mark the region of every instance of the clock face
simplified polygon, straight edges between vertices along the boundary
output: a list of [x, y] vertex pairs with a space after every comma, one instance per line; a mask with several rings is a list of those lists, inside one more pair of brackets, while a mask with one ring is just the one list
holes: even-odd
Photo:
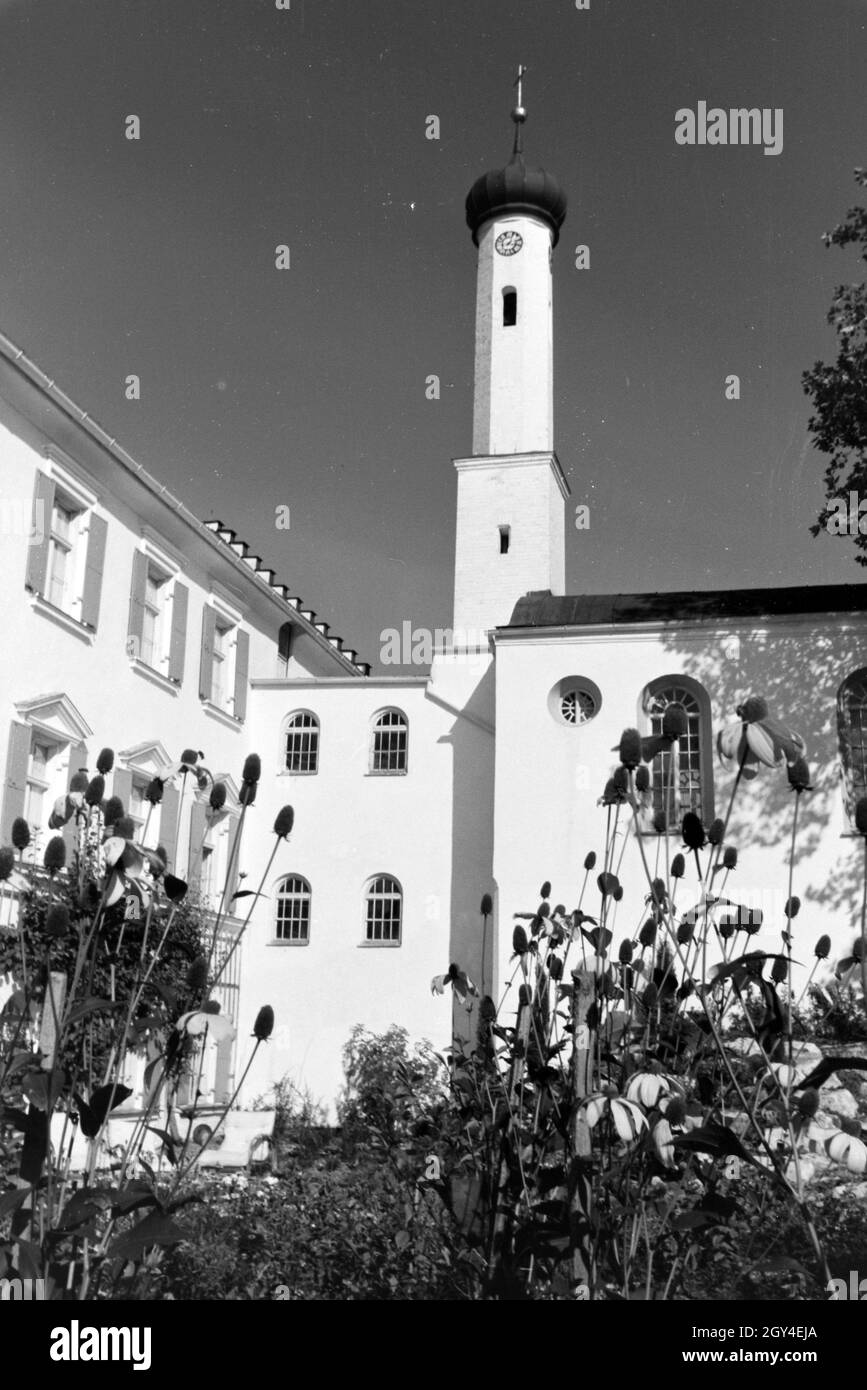
[[513, 255], [520, 251], [523, 245], [523, 238], [517, 231], [511, 230], [505, 230], [497, 238], [495, 242], [495, 249], [500, 255], [507, 256]]

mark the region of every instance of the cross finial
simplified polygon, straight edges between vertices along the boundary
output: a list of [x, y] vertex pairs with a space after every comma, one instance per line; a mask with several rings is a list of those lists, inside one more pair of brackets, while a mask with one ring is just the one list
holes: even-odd
[[523, 79], [527, 70], [525, 65], [518, 64], [517, 75], [514, 85], [517, 89], [517, 103], [511, 114], [516, 127], [515, 131], [514, 154], [518, 155], [521, 151], [521, 126], [526, 119], [527, 113], [523, 103]]
[[522, 64], [518, 65], [516, 82], [514, 84], [517, 88], [517, 107], [522, 109], [523, 81], [523, 77], [526, 71], [526, 67]]

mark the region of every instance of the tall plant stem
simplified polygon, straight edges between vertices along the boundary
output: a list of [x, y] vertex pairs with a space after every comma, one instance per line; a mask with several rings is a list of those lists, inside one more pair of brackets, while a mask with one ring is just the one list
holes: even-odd
[[723, 823], [723, 827], [713, 860], [713, 864], [710, 867], [710, 878], [722, 852], [735, 800], [742, 778], [746, 760], [747, 750], [745, 746], [740, 758], [735, 779], [732, 788], [726, 812]]
[[[213, 926], [206, 964], [206, 974], [210, 972], [211, 964], [213, 960], [223, 916], [228, 906], [229, 890], [235, 866], [237, 862], [237, 852], [239, 846], [248, 804], [245, 800], [242, 806], [240, 815], [237, 821], [235, 831], [230, 848], [219, 909]], [[207, 980], [205, 989], [207, 993]]]
[[[211, 1143], [214, 1137], [225, 1122], [226, 1117], [234, 1104], [241, 1090], [261, 1044], [262, 1039], [257, 1038], [252, 1052], [242, 1075], [232, 1095], [226, 1104], [212, 1132], [208, 1142]], [[198, 1160], [198, 1154], [193, 1157], [185, 1168], [179, 1168], [172, 1189], [172, 1196], [176, 1193], [181, 1183], [192, 1169]]]
[[863, 997], [863, 1007], [867, 1012], [867, 836], [864, 836], [864, 864], [860, 938], [861, 944], [861, 978]]
[[795, 847], [800, 797], [800, 792], [796, 792], [795, 807], [793, 817], [789, 855], [788, 878], [788, 893], [786, 905], [786, 954], [787, 976], [786, 1031], [786, 1044], [788, 1071], [788, 1078], [786, 1090], [786, 1099], [787, 1109], [790, 1104], [793, 1079], [793, 1035], [792, 944], [792, 902]]
[[265, 883], [269, 875], [282, 838], [277, 835], [268, 862], [260, 880], [259, 887], [254, 897], [245, 919], [230, 949], [215, 975], [211, 988], [216, 987], [238, 947], [251, 919], [257, 901], [261, 894]]

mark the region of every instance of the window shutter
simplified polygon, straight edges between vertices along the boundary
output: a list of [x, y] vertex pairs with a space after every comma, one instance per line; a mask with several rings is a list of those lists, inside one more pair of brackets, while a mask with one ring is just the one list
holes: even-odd
[[160, 842], [166, 851], [168, 868], [169, 872], [176, 873], [175, 866], [175, 861], [177, 849], [177, 824], [179, 801], [178, 789], [171, 785], [167, 784], [164, 789], [161, 805], [160, 826], [161, 833]]
[[[67, 781], [67, 787], [74, 776], [80, 771], [87, 768], [88, 756], [87, 747], [84, 742], [69, 745], [69, 757]], [[74, 815], [63, 828], [62, 833], [67, 849], [67, 862], [71, 861], [72, 857], [78, 850], [78, 815]]]
[[185, 659], [188, 601], [189, 592], [186, 586], [176, 581], [173, 588], [171, 633], [169, 655], [168, 678], [180, 686], [183, 679]]
[[129, 813], [133, 776], [130, 770], [115, 767], [113, 776], [112, 789], [112, 794], [120, 798], [123, 804], [125, 814]]
[[26, 796], [26, 783], [31, 745], [31, 726], [17, 722], [11, 722], [5, 772], [4, 776], [2, 814], [0, 818], [0, 844], [10, 844], [13, 820], [24, 815]]
[[207, 803], [203, 801], [195, 801], [192, 806], [190, 820], [190, 831], [188, 857], [187, 881], [192, 885], [199, 882], [201, 874], [201, 853], [206, 824]]
[[236, 648], [234, 694], [234, 716], [236, 720], [243, 721], [246, 715], [249, 656], [249, 635], [246, 631], [238, 628], [236, 638]]
[[49, 547], [49, 538], [55, 491], [54, 481], [45, 473], [38, 469], [36, 476], [31, 537], [29, 542], [25, 583], [26, 588], [42, 596], [46, 587]]
[[81, 611], [81, 623], [96, 630], [98, 623], [105, 555], [107, 530], [107, 521], [91, 512], [88, 522], [88, 540]]
[[144, 624], [144, 608], [148, 563], [147, 557], [142, 551], [136, 550], [133, 556], [128, 632], [133, 644], [129, 655], [139, 657]]
[[214, 641], [214, 636], [216, 624], [216, 610], [207, 604], [203, 610], [199, 687], [199, 697], [204, 700], [210, 700], [212, 691], [212, 676]]

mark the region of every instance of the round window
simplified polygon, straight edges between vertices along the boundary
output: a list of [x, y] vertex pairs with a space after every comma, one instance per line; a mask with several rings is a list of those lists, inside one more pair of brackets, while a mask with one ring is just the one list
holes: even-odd
[[596, 704], [592, 696], [583, 689], [573, 689], [568, 691], [561, 697], [560, 708], [564, 721], [570, 724], [580, 724], [588, 722], [596, 714]]
[[574, 727], [586, 724], [596, 716], [601, 706], [601, 693], [595, 683], [584, 677], [568, 677], [558, 682], [549, 693], [548, 706], [552, 717], [559, 723]]

